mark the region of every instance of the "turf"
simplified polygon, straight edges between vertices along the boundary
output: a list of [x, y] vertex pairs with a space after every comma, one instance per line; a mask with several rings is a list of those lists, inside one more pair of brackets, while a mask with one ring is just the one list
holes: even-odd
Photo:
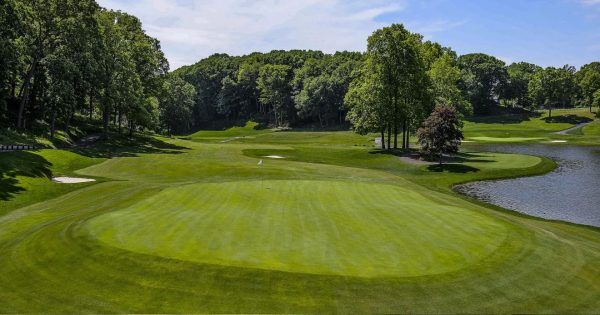
[[[110, 245], [142, 253], [203, 263], [304, 273], [371, 277], [394, 276], [403, 277], [436, 274], [458, 270], [487, 256], [500, 247], [507, 235], [503, 225], [488, 217], [469, 210], [442, 203], [411, 189], [390, 185], [336, 181], [266, 180], [190, 185], [168, 189], [125, 210], [112, 212], [90, 221], [90, 234]], [[388, 196], [381, 201], [380, 196]]]
[[73, 171], [104, 161], [104, 159], [88, 157], [64, 150], [41, 150], [36, 152], [22, 151], [0, 153], [0, 186], [1, 190], [0, 197], [0, 215], [9, 211], [34, 203], [46, 200], [86, 186], [91, 184], [65, 185], [52, 182], [50, 177], [75, 175]]
[[[105, 178], [99, 183], [74, 187], [67, 191], [43, 195], [45, 202], [31, 201], [9, 207], [0, 218], [0, 313], [261, 313], [597, 313], [600, 308], [600, 233], [599, 229], [537, 219], [492, 208], [452, 193], [451, 185], [465, 181], [537, 174], [553, 169], [555, 163], [543, 158], [519, 155], [465, 151], [446, 166], [405, 164], [398, 156], [370, 148], [372, 136], [359, 136], [345, 132], [314, 133], [262, 131], [257, 135], [253, 129], [246, 134], [238, 130], [234, 140], [223, 143], [192, 136], [189, 140], [157, 138], [132, 148], [128, 142], [113, 142], [120, 147], [101, 147], [87, 152], [67, 153], [48, 151], [57, 156], [31, 153], [53, 164], [46, 167], [52, 172]], [[25, 189], [8, 197], [2, 204], [35, 195], [35, 190], [16, 183], [12, 186]], [[229, 139], [233, 133], [224, 132], [211, 137]], [[284, 155], [282, 160], [264, 159], [264, 155]]]
[[526, 142], [548, 142], [554, 140], [568, 140], [566, 142], [581, 145], [596, 145], [600, 144], [599, 138], [594, 135], [573, 138], [569, 135], [558, 135], [557, 132], [573, 127], [576, 123], [591, 122], [595, 117], [595, 113], [590, 113], [588, 109], [583, 108], [579, 109], [566, 109], [554, 110], [551, 118], [547, 111], [539, 112], [538, 115], [504, 115], [481, 117], [469, 119], [465, 122], [465, 134], [466, 140], [477, 142], [490, 143], [513, 142], [513, 143]]

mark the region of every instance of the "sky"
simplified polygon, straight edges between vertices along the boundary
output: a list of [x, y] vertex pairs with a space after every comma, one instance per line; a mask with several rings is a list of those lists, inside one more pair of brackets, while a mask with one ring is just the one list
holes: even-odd
[[336, 51], [366, 51], [366, 39], [376, 29], [395, 23], [403, 23], [410, 31], [421, 33], [425, 38], [450, 47], [460, 54], [479, 52], [493, 55], [508, 63], [522, 61], [530, 62], [543, 66], [560, 66], [568, 64], [578, 67], [590, 62], [600, 60], [600, 0], [97, 0], [105, 8], [124, 11], [140, 18], [148, 34], [159, 39], [172, 69], [191, 64], [215, 53], [242, 55], [256, 51], [265, 52], [276, 49], [312, 49], [332, 53]]

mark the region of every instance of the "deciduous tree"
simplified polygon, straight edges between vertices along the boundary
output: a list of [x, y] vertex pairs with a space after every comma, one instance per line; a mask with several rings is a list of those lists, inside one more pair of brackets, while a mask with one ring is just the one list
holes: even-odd
[[462, 140], [464, 139], [462, 131], [462, 122], [456, 109], [452, 106], [442, 105], [438, 105], [427, 119], [423, 122], [422, 127], [418, 130], [417, 134], [421, 148], [421, 153], [431, 158], [438, 158], [440, 164], [443, 164], [443, 155], [457, 153]]

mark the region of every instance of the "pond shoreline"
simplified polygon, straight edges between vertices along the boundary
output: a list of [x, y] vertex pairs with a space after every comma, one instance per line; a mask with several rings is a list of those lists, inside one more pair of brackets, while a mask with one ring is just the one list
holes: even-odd
[[495, 152], [525, 154], [545, 157], [551, 159], [557, 163], [556, 169], [545, 174], [513, 178], [470, 182], [453, 186], [452, 190], [459, 194], [481, 202], [525, 215], [553, 221], [558, 221], [596, 228], [600, 228], [600, 174], [600, 147], [537, 145], [489, 145], [477, 146], [477, 150]]

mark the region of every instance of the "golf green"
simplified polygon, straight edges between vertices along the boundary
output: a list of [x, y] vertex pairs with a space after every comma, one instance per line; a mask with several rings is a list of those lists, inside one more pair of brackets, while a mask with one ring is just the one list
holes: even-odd
[[390, 185], [336, 181], [278, 181], [243, 181], [214, 184], [197, 184], [167, 189], [124, 210], [104, 214], [89, 223], [90, 232], [107, 244], [142, 253], [204, 263], [318, 274], [330, 274], [367, 277], [388, 276], [420, 276], [454, 271], [474, 263], [492, 253], [506, 239], [506, 228], [498, 221], [469, 209], [438, 203], [413, 190]]

